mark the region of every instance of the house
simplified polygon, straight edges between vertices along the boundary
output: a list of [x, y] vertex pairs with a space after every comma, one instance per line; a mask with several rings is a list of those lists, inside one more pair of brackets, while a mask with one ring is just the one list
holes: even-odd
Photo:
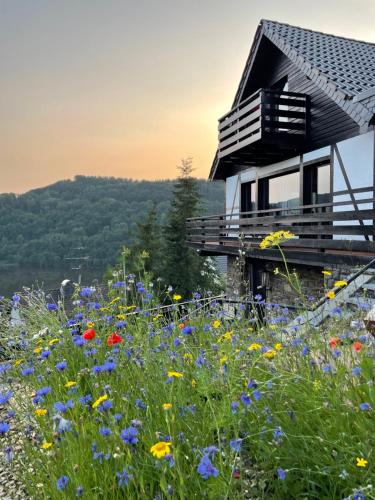
[[230, 111], [219, 119], [219, 143], [210, 174], [210, 180], [224, 180], [226, 185], [226, 213], [215, 216], [190, 219], [188, 223], [188, 243], [203, 255], [224, 255], [228, 256], [229, 291], [238, 294], [242, 273], [252, 295], [260, 293], [267, 299], [283, 302], [293, 301], [294, 292], [288, 284], [281, 285], [281, 280], [275, 269], [282, 266], [282, 257], [278, 249], [259, 249], [259, 243], [265, 235], [281, 229], [290, 231], [296, 236], [282, 245], [291, 270], [296, 271], [307, 291], [320, 293], [323, 286], [323, 269], [331, 269], [334, 277], [342, 277], [375, 257], [374, 229], [375, 209], [374, 187], [375, 165], [375, 44], [340, 37], [263, 19], [259, 25]]

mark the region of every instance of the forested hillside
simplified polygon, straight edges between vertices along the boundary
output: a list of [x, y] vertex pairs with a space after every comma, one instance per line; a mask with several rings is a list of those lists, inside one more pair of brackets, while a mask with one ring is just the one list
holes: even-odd
[[[61, 181], [47, 187], [34, 190], [21, 195], [9, 194], [0, 194], [0, 294], [8, 293], [11, 287], [16, 288], [42, 277], [43, 282], [48, 274], [49, 286], [71, 267], [71, 263], [65, 258], [77, 255], [76, 247], [84, 247], [84, 254], [89, 256], [85, 270], [92, 276], [98, 277], [108, 265], [114, 262], [122, 245], [131, 244], [134, 238], [137, 223], [148, 211], [152, 203], [156, 203], [159, 222], [163, 223], [169, 204], [173, 187], [173, 181], [137, 181], [113, 178], [77, 176], [74, 180]], [[199, 180], [199, 186], [202, 197], [202, 213], [222, 213], [224, 208], [224, 188], [222, 184]]]

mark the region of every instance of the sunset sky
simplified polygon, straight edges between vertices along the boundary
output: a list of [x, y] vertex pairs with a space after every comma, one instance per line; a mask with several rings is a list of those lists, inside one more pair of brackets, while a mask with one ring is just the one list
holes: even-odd
[[176, 177], [176, 166], [182, 157], [193, 156], [197, 176], [207, 177], [216, 147], [217, 135], [217, 119], [230, 108], [259, 19], [266, 18], [340, 35], [375, 42], [375, 0], [72, 0], [0, 0], [0, 56], [1, 66], [0, 89], [0, 192], [22, 192], [79, 174], [123, 177], [138, 179], [158, 179]]

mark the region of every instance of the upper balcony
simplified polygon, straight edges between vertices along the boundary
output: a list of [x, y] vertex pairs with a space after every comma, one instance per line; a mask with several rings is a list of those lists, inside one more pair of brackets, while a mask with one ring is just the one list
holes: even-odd
[[219, 142], [217, 156], [217, 161], [224, 165], [229, 164], [233, 166], [237, 165], [242, 168], [255, 165], [260, 166], [279, 161], [298, 152], [305, 144], [308, 131], [308, 96], [304, 94], [267, 89], [260, 89], [242, 102], [219, 120]]

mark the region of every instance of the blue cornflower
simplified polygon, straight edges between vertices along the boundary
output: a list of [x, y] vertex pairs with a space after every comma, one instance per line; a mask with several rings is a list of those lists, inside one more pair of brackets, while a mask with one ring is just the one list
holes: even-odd
[[341, 356], [342, 352], [338, 349], [334, 349], [332, 352], [332, 355], [333, 359], [336, 359]]
[[119, 413], [117, 413], [113, 415], [114, 418], [116, 422], [118, 422], [122, 419], [123, 415]]
[[284, 434], [280, 426], [278, 426], [274, 431], [273, 436], [275, 440], [279, 440]]
[[81, 486], [80, 486], [76, 488], [76, 497], [80, 497], [82, 496], [84, 492], [84, 488]]
[[23, 368], [21, 372], [23, 376], [25, 376], [32, 375], [34, 372], [35, 371], [34, 368], [29, 367], [27, 368]]
[[56, 483], [57, 489], [61, 491], [61, 490], [65, 489], [68, 484], [70, 479], [69, 478], [68, 476], [62, 475], [57, 481], [57, 485]]
[[192, 334], [193, 330], [191, 326], [184, 326], [186, 327], [182, 328], [181, 332], [186, 335]]
[[92, 368], [92, 372], [95, 374], [101, 373], [103, 370], [103, 366], [101, 365], [94, 365]]
[[174, 339], [173, 342], [174, 347], [178, 347], [182, 343], [181, 339], [179, 339], [178, 337]]
[[46, 359], [51, 355], [51, 351], [49, 350], [44, 350], [46, 351], [42, 351], [41, 356], [42, 359]]
[[250, 397], [250, 396], [246, 395], [248, 394], [242, 393], [240, 397], [242, 402], [245, 406], [248, 406], [252, 404]]
[[105, 453], [102, 451], [98, 451], [100, 452], [94, 452], [93, 455], [93, 459], [95, 460], [99, 460], [99, 463], [102, 464], [104, 459], [107, 460], [109, 460], [110, 456], [110, 453]]
[[252, 395], [253, 395], [254, 399], [257, 401], [259, 401], [261, 399], [261, 395], [260, 391], [256, 390], [255, 390]]
[[69, 400], [65, 403], [59, 402], [59, 401], [54, 404], [54, 407], [57, 412], [65, 413], [68, 409], [72, 409], [74, 406], [74, 402], [71, 400]]
[[9, 463], [9, 462], [13, 461], [14, 457], [14, 453], [12, 448], [10, 447], [6, 447], [4, 450], [4, 457], [5, 461]]
[[309, 349], [307, 345], [305, 345], [302, 350], [301, 353], [303, 356], [307, 356], [309, 352]]
[[113, 404], [112, 400], [105, 400], [107, 401], [103, 401], [98, 407], [99, 410], [102, 411], [106, 411], [110, 410], [113, 406]]
[[[219, 451], [219, 450], [216, 446], [212, 445], [209, 446], [203, 449], [203, 454], [208, 456], [210, 457], [214, 457]], [[170, 441], [171, 439], [168, 435], [169, 439], [165, 439], [166, 441]]]
[[239, 402], [235, 401], [231, 403], [231, 410], [233, 414], [236, 414], [238, 411], [240, 404]]
[[147, 409], [147, 404], [144, 403], [141, 399], [137, 399], [135, 403], [136, 407], [142, 409]]
[[235, 439], [230, 441], [230, 447], [233, 451], [238, 452], [240, 452], [242, 443], [242, 439]]
[[4, 422], [0, 422], [0, 435], [2, 435], [9, 431], [10, 427], [8, 423]]
[[99, 433], [103, 436], [108, 436], [112, 434], [112, 430], [110, 428], [106, 427], [102, 427], [99, 429]]
[[126, 444], [135, 444], [138, 442], [138, 438], [136, 437], [139, 433], [137, 429], [137, 428], [131, 426], [125, 429], [121, 430], [120, 437]]
[[353, 375], [355, 376], [359, 376], [361, 373], [361, 368], [359, 367], [353, 367], [352, 372]]
[[118, 486], [120, 487], [127, 486], [130, 478], [132, 477], [132, 475], [128, 473], [128, 472], [125, 466], [122, 471], [116, 473], [116, 477], [118, 480]]
[[57, 311], [58, 309], [57, 305], [52, 303], [48, 303], [47, 305], [47, 309], [50, 311]]
[[196, 360], [195, 365], [198, 367], [203, 367], [206, 363], [205, 359], [202, 354], [199, 354], [198, 358]]
[[352, 500], [365, 500], [365, 496], [361, 491], [357, 491], [353, 493]]
[[1, 365], [0, 366], [0, 373], [4, 373], [6, 371], [10, 370], [12, 367], [12, 365], [8, 363], [5, 364]]
[[121, 320], [121, 321], [116, 322], [115, 326], [116, 326], [117, 329], [121, 329], [126, 327], [127, 325], [126, 321]]
[[323, 367], [323, 372], [326, 373], [331, 373], [333, 369], [332, 366], [333, 365], [328, 364]]
[[80, 293], [81, 297], [89, 297], [94, 293], [95, 289], [91, 287], [83, 287]]
[[62, 361], [58, 363], [55, 366], [55, 367], [58, 371], [62, 371], [66, 369], [67, 365], [67, 362], [66, 361]]
[[175, 464], [174, 458], [172, 454], [170, 453], [164, 456], [165, 461], [168, 463], [168, 464], [171, 469]]
[[0, 393], [0, 405], [3, 405], [8, 403], [10, 398], [12, 397], [13, 393], [10, 391], [9, 391], [5, 393]]
[[87, 343], [86, 339], [85, 339], [81, 336], [77, 336], [73, 338], [73, 340], [74, 344], [78, 347], [82, 347], [83, 346]]
[[42, 397], [48, 394], [52, 391], [51, 387], [50, 387], [46, 386], [48, 387], [43, 387], [37, 390], [36, 393], [37, 395]]
[[53, 418], [55, 425], [55, 429], [57, 425], [57, 430], [60, 434], [71, 431], [72, 423], [71, 421], [64, 418], [60, 415], [55, 415]]
[[247, 386], [249, 390], [250, 389], [256, 389], [258, 386], [257, 382], [255, 380], [251, 379], [250, 379]]
[[280, 467], [278, 467], [277, 470], [277, 474], [279, 479], [281, 480], [285, 480], [286, 476], [286, 471]]
[[110, 373], [115, 370], [116, 366], [116, 363], [114, 361], [108, 360], [102, 365], [102, 370]]
[[369, 403], [365, 402], [359, 405], [360, 410], [365, 411], [371, 410], [371, 405]]
[[212, 476], [213, 477], [217, 477], [219, 473], [212, 463], [208, 455], [204, 455], [201, 460], [197, 467], [197, 471], [205, 480]]

